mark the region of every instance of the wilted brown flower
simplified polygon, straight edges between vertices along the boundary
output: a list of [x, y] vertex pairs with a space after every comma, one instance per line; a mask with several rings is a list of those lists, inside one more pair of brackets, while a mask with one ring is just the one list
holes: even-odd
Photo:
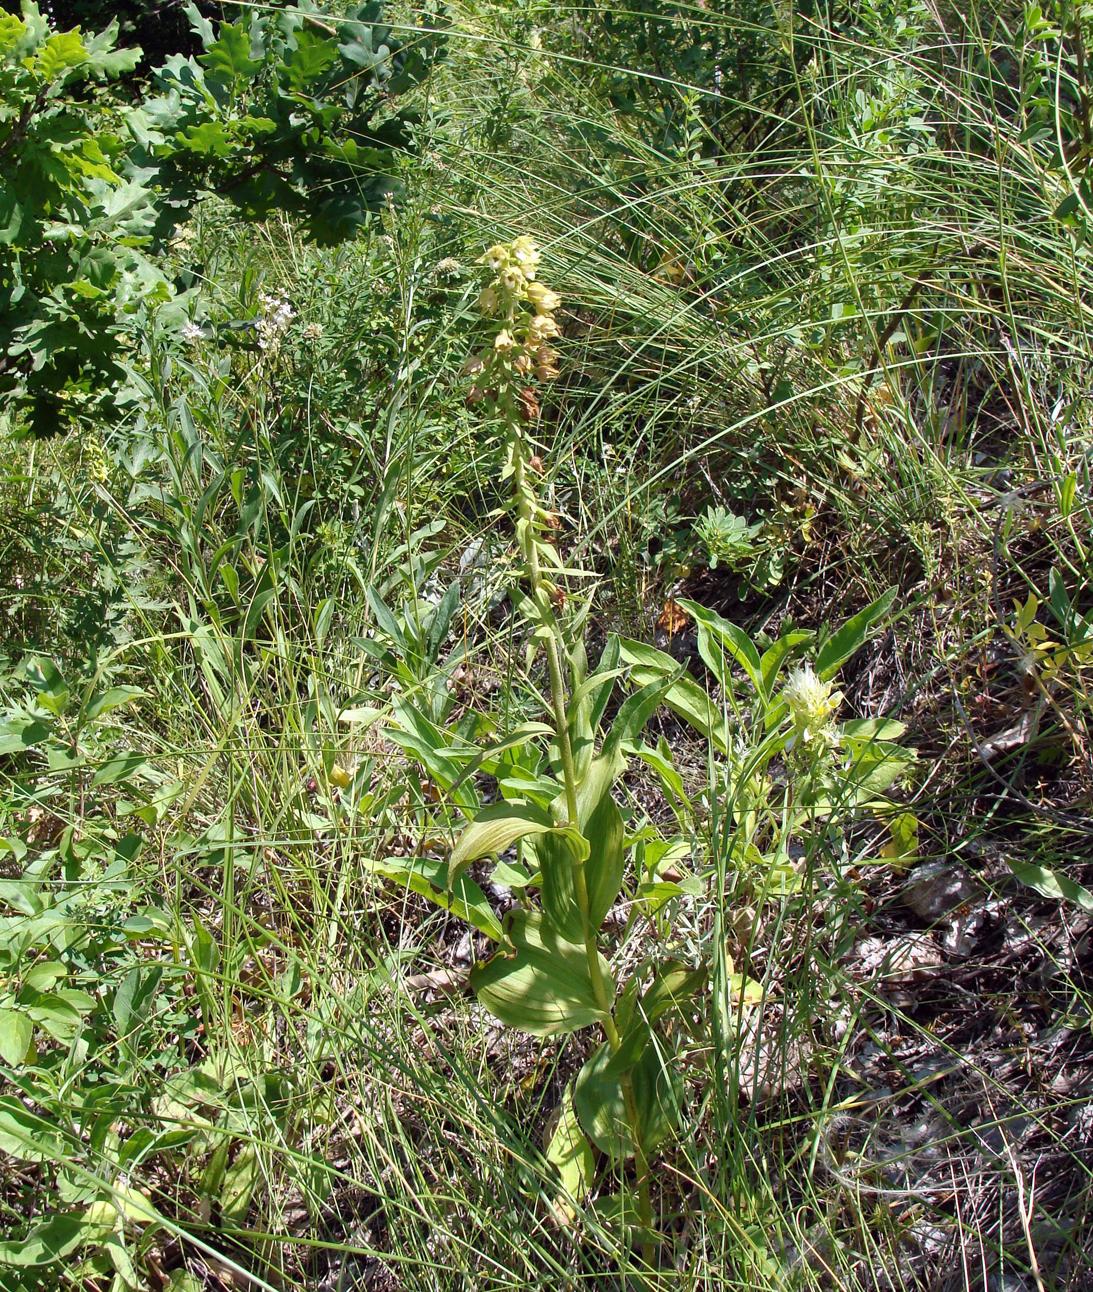
[[526, 422], [536, 421], [540, 413], [540, 406], [537, 394], [533, 387], [528, 386], [521, 389], [518, 396], [521, 415]]

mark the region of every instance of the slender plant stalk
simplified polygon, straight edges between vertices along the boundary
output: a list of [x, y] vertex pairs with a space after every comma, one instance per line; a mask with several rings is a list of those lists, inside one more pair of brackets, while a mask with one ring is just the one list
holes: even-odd
[[[568, 817], [574, 825], [578, 825], [576, 772], [567, 722], [567, 695], [561, 663], [560, 627], [548, 608], [554, 630], [545, 643], [550, 679], [551, 699], [562, 766]], [[603, 975], [596, 931], [590, 916], [590, 902], [584, 860], [573, 863], [576, 899], [581, 913], [586, 959], [594, 994], [603, 1015], [602, 1025], [606, 1039], [614, 1053], [620, 1049], [621, 1039], [613, 1014], [613, 1003]], [[641, 1128], [631, 1076], [628, 1072], [620, 1080], [634, 1147], [638, 1186], [639, 1217], [646, 1236], [653, 1230], [653, 1221], [648, 1162], [641, 1144]], [[538, 561], [532, 542], [527, 574], [533, 595], [540, 604], [548, 600], [543, 595]], [[648, 1237], [642, 1239], [646, 1257], [650, 1258]]]
[[[572, 676], [573, 665], [554, 598], [565, 599], [545, 577], [537, 531], [546, 513], [537, 500], [530, 470], [534, 455], [522, 423], [538, 413], [534, 392], [518, 379], [531, 371], [534, 352], [536, 371], [542, 380], [554, 374], [554, 357], [545, 342], [558, 332], [551, 313], [559, 298], [533, 281], [538, 254], [530, 240], [520, 239], [509, 247], [493, 247], [484, 258], [499, 275], [479, 301], [485, 313], [494, 313], [499, 321], [493, 349], [483, 352], [471, 370], [482, 373], [475, 391], [489, 393], [505, 425], [518, 535], [527, 583], [543, 629], [555, 733], [561, 765], [567, 820], [579, 830], [579, 786], [569, 729], [566, 671]], [[612, 1052], [617, 1054], [622, 1043], [613, 1008], [614, 1002], [603, 973], [596, 928], [593, 923], [584, 860], [573, 862], [574, 889], [581, 918], [585, 955], [593, 993], [602, 1015], [603, 1033]], [[648, 1160], [641, 1143], [641, 1126], [631, 1075], [627, 1072], [620, 1081], [635, 1157], [643, 1255], [651, 1264], [653, 1220]], [[521, 306], [530, 297], [539, 313], [530, 326], [521, 322]], [[515, 262], [526, 267], [510, 278]]]

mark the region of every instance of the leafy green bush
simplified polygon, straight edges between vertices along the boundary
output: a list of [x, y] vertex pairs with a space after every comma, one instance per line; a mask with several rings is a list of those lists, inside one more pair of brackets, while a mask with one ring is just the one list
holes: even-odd
[[424, 77], [436, 45], [401, 46], [378, 20], [381, 6], [367, 3], [353, 17], [333, 25], [299, 7], [216, 27], [189, 8], [205, 51], [197, 59], [174, 55], [156, 77], [158, 93], [136, 105], [95, 86], [113, 82], [135, 66], [139, 51], [116, 48], [117, 24], [95, 36], [55, 31], [31, 0], [20, 18], [0, 14], [0, 156], [6, 168], [0, 208], [0, 398], [24, 413], [30, 432], [43, 436], [132, 399], [125, 374], [137, 343], [133, 322], [172, 300], [173, 289], [155, 254], [204, 193], [221, 192], [244, 219], [261, 219], [277, 209], [300, 215], [313, 237], [327, 242], [350, 236], [394, 188], [390, 158], [409, 144], [414, 114], [392, 102]]

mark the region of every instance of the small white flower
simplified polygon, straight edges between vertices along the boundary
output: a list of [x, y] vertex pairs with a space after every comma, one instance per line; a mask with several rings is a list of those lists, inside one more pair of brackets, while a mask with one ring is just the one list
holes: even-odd
[[445, 257], [436, 264], [435, 271], [438, 276], [449, 278], [459, 275], [462, 271], [462, 265], [458, 260], [452, 257]]
[[295, 310], [286, 297], [262, 292], [259, 296], [260, 314], [256, 321], [259, 347], [265, 351], [271, 351], [277, 348], [284, 333], [288, 330], [295, 315]]
[[794, 724], [794, 733], [787, 747], [791, 747], [799, 741], [830, 745], [835, 743], [833, 716], [843, 698], [842, 694], [835, 691], [833, 683], [819, 678], [811, 664], [806, 663], [791, 671], [782, 693]]
[[181, 336], [183, 341], [189, 345], [196, 345], [202, 342], [206, 339], [205, 333], [201, 326], [190, 319], [181, 327]]

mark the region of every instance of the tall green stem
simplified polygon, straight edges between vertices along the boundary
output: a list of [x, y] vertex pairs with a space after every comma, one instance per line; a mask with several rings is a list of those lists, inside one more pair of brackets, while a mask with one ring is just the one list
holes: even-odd
[[[535, 520], [526, 475], [525, 444], [518, 423], [514, 404], [509, 393], [504, 405], [515, 438], [513, 446], [513, 466], [520, 530], [525, 539], [523, 544], [529, 584], [533, 598], [550, 629], [545, 645], [550, 683], [551, 702], [562, 769], [567, 815], [570, 822], [579, 828], [577, 775], [569, 731], [567, 693], [562, 664], [564, 642], [543, 581], [534, 530]], [[574, 865], [575, 895], [581, 915], [586, 961], [593, 992], [602, 1014], [602, 1025], [607, 1042], [613, 1052], [620, 1050], [621, 1038], [614, 1018], [612, 998], [603, 974], [596, 930], [591, 919], [591, 907], [584, 861]], [[625, 1073], [620, 1082], [634, 1148], [638, 1187], [639, 1217], [646, 1234], [652, 1233], [653, 1221], [648, 1160], [641, 1143], [641, 1126], [631, 1076]], [[647, 1237], [643, 1242], [643, 1255], [650, 1262], [652, 1254]]]
[[[478, 297], [482, 316], [493, 321], [490, 343], [468, 362], [468, 371], [478, 375], [470, 396], [472, 400], [491, 399], [506, 428], [509, 454], [506, 470], [513, 477], [518, 540], [548, 664], [551, 706], [562, 773], [566, 821], [575, 829], [581, 829], [579, 783], [570, 732], [567, 685], [577, 680], [579, 674], [557, 611], [566, 594], [543, 574], [544, 553], [552, 551], [537, 533], [546, 517], [528, 474], [534, 462], [523, 424], [537, 415], [538, 405], [532, 381], [547, 382], [558, 375], [557, 356], [548, 343], [560, 333], [553, 315], [560, 303], [558, 295], [536, 280], [540, 252], [527, 236], [491, 247], [481, 259], [495, 275]], [[614, 1013], [614, 995], [599, 954], [598, 927], [594, 922], [584, 859], [573, 862], [573, 881], [590, 984], [601, 1019], [606, 1042], [613, 1054], [618, 1054], [623, 1043]], [[642, 1247], [646, 1262], [653, 1263], [652, 1214], [648, 1160], [641, 1143], [641, 1125], [631, 1075], [621, 1077], [621, 1087], [635, 1155], [639, 1212], [644, 1234]]]

